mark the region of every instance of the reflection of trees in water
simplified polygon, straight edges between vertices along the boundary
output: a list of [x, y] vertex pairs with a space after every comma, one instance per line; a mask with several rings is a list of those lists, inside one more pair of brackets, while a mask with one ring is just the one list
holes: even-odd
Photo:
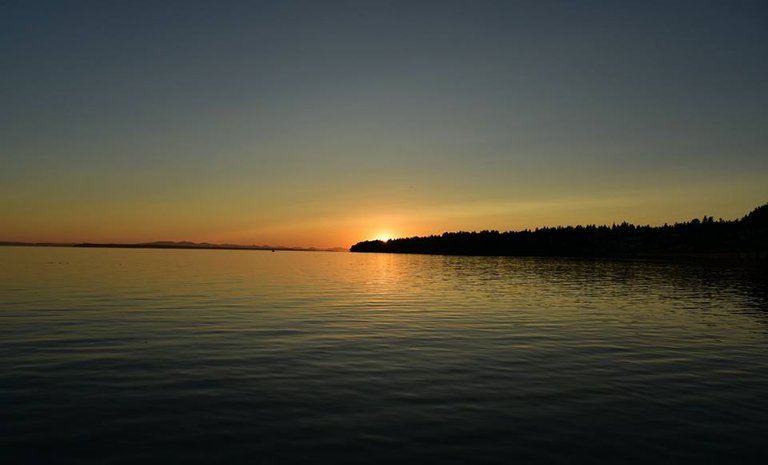
[[722, 263], [702, 261], [696, 262], [661, 264], [653, 268], [659, 273], [659, 277], [681, 292], [685, 292], [703, 299], [718, 300], [732, 298], [756, 310], [763, 312], [768, 312], [768, 291], [766, 287], [766, 274], [764, 263], [755, 262], [733, 263], [726, 262]]
[[757, 265], [742, 269], [741, 273], [733, 280], [732, 285], [743, 290], [744, 295], [750, 298], [750, 301], [754, 309], [764, 312], [768, 315], [768, 270], [763, 266]]
[[660, 273], [660, 277], [682, 292], [694, 293], [701, 298], [714, 300], [732, 297], [753, 309], [768, 313], [768, 290], [766, 286], [766, 274], [764, 263], [753, 262], [731, 263], [694, 262], [690, 263], [674, 263], [656, 267]]
[[433, 258], [436, 273], [449, 276], [451, 282], [463, 283], [465, 290], [475, 287], [484, 288], [487, 293], [501, 293], [514, 292], [516, 287], [525, 287], [551, 293], [589, 298], [603, 298], [611, 295], [619, 300], [634, 296], [653, 295], [672, 299], [685, 296], [688, 301], [712, 304], [716, 302], [731, 301], [768, 315], [768, 271], [762, 261], [720, 261], [702, 260], [670, 261], [504, 257], [465, 257], [446, 256]]

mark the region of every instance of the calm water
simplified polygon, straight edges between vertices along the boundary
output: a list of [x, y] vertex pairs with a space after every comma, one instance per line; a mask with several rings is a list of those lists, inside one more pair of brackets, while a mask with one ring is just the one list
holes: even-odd
[[638, 262], [289, 252], [84, 249], [0, 247], [0, 463], [174, 463], [399, 462], [472, 463], [717, 462], [768, 459], [768, 283], [760, 269], [714, 264], [667, 264]]

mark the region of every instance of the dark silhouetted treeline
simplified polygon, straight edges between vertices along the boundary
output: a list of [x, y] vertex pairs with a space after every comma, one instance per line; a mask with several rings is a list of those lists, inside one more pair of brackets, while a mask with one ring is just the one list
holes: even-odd
[[609, 226], [588, 225], [584, 226], [550, 227], [512, 232], [487, 231], [475, 232], [454, 232], [424, 237], [415, 237], [395, 239], [384, 242], [379, 240], [359, 242], [350, 249], [354, 252], [372, 252], [465, 255], [554, 256], [599, 257], [712, 256], [754, 258], [765, 258], [768, 247], [768, 203], [756, 209], [741, 219], [729, 221], [710, 217], [656, 227], [635, 225], [626, 223]]

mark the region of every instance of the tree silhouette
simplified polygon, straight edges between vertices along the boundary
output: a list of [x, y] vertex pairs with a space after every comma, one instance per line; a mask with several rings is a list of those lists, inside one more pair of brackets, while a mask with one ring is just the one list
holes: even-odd
[[550, 227], [512, 232], [502, 232], [491, 230], [476, 232], [447, 232], [440, 235], [359, 242], [350, 249], [354, 252], [372, 252], [462, 255], [562, 256], [626, 257], [681, 255], [696, 255], [740, 257], [765, 257], [768, 246], [768, 204], [755, 209], [740, 220], [726, 221], [721, 219], [717, 222], [710, 216], [672, 225], [665, 224], [657, 227], [633, 225], [625, 221], [618, 225], [606, 226], [589, 225], [585, 226]]

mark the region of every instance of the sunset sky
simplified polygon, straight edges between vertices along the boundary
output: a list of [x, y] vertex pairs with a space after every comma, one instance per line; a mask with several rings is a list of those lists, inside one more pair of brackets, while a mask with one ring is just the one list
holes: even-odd
[[362, 239], [440, 233], [447, 230], [518, 229], [561, 224], [629, 222], [659, 224], [709, 215], [733, 219], [768, 200], [768, 1], [726, 1], [465, 1], [231, 2], [3, 1], [0, 5], [0, 241], [121, 242], [180, 240], [295, 246], [346, 247]]

